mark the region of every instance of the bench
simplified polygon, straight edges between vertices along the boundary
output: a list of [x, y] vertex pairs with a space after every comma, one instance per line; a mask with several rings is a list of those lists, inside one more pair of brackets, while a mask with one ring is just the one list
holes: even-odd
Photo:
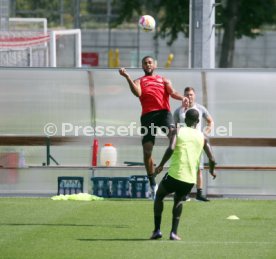
[[[103, 175], [113, 174], [114, 173], [109, 171], [125, 171], [127, 175], [131, 172], [138, 171], [145, 171], [144, 165], [141, 163], [135, 163], [119, 164], [116, 166], [110, 167], [102, 166], [80, 165], [60, 165], [51, 155], [51, 147], [55, 146], [68, 145], [72, 146], [77, 145], [79, 146], [84, 144], [92, 146], [93, 141], [92, 137], [57, 136], [49, 137], [43, 136], [13, 135], [0, 135], [0, 146], [41, 146], [46, 147], [46, 163], [38, 165], [28, 165], [22, 168], [18, 167], [9, 168], [0, 166], [0, 170], [12, 169], [16, 170], [18, 169], [32, 173], [32, 171], [41, 170], [49, 170], [53, 172], [56, 170], [60, 171], [65, 170], [65, 171], [82, 170], [85, 172], [84, 176], [88, 177], [87, 171], [90, 176], [94, 177], [101, 174], [95, 173], [98, 171], [106, 171]], [[215, 147], [265, 147], [276, 147], [276, 139], [272, 138], [233, 138], [211, 137], [210, 140], [211, 145]], [[267, 172], [276, 171], [276, 166], [250, 165], [222, 165], [218, 164], [215, 170], [228, 171], [269, 171]], [[125, 146], [137, 146], [141, 145], [140, 137], [99, 137], [99, 146], [103, 146], [104, 143], [112, 143], [118, 147], [123, 144]], [[168, 138], [156, 138], [156, 146], [166, 147], [168, 144]], [[208, 187], [207, 178], [204, 180], [204, 181]], [[204, 188], [204, 193], [207, 193], [207, 187]], [[54, 165], [50, 164], [52, 160], [56, 163]], [[208, 165], [204, 167], [208, 170]], [[207, 177], [206, 173], [203, 177]]]
[[[81, 165], [77, 166], [69, 165], [60, 165], [51, 155], [51, 146], [70, 145], [78, 145], [86, 143], [92, 143], [93, 138], [84, 136], [54, 136], [50, 137], [44, 136], [22, 135], [0, 135], [0, 146], [46, 146], [46, 164], [42, 166], [27, 166], [24, 168], [42, 168], [81, 169], [92, 170], [92, 174], [96, 169], [105, 170], [115, 169], [119, 170], [128, 169], [137, 170], [144, 169], [144, 166], [140, 164], [120, 165], [114, 167], [96, 166], [89, 166]], [[230, 137], [212, 137], [209, 139], [211, 146], [224, 147], [276, 147], [276, 138], [252, 138]], [[102, 145], [105, 143], [112, 143], [118, 147], [123, 140], [124, 145], [141, 145], [140, 136], [136, 137], [99, 137], [99, 144]], [[237, 166], [229, 166], [217, 165], [216, 169], [219, 170], [276, 170], [276, 166], [245, 166], [241, 165]], [[166, 137], [161, 137], [156, 139], [156, 146], [168, 146], [168, 141]], [[56, 166], [51, 166], [51, 160], [55, 162]], [[208, 169], [207, 165], [204, 169]]]
[[62, 145], [71, 143], [75, 143], [79, 140], [75, 137], [65, 136], [54, 136], [50, 137], [44, 136], [36, 136], [30, 135], [32, 136], [24, 135], [0, 135], [0, 146], [45, 146], [46, 148], [46, 166], [50, 165], [51, 160], [55, 162], [56, 165], [60, 165], [59, 164], [52, 156], [50, 151], [51, 145]]

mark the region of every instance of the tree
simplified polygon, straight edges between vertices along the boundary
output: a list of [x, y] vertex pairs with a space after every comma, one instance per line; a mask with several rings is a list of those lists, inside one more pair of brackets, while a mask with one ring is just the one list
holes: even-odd
[[[223, 3], [216, 8], [216, 23], [221, 23], [224, 32], [222, 42], [220, 59], [219, 64], [220, 67], [233, 67], [233, 58], [235, 46], [235, 39], [245, 36], [254, 38], [260, 35], [260, 30], [263, 25], [276, 23], [276, 0], [221, 0]], [[157, 18], [159, 30], [156, 35], [168, 39], [168, 44], [171, 45], [177, 38], [179, 33], [183, 33], [188, 38], [189, 9], [189, 0], [157, 0], [153, 1], [137, 0], [115, 0], [115, 3], [120, 12], [117, 22], [119, 24], [125, 21], [130, 21], [134, 14], [151, 13]]]
[[124, 22], [129, 22], [135, 16], [139, 16], [143, 14], [148, 14], [153, 16], [156, 20], [158, 28], [157, 37], [168, 38], [168, 44], [171, 45], [177, 38], [179, 33], [183, 33], [187, 38], [189, 29], [189, 0], [155, 0], [151, 1], [143, 0], [115, 0], [114, 3], [119, 10], [119, 15], [116, 21], [115, 26]]
[[228, 0], [220, 7], [221, 16], [220, 16], [222, 24], [223, 24], [224, 34], [222, 42], [221, 53], [219, 67], [233, 67], [233, 59], [235, 44], [235, 39], [245, 36], [249, 37], [254, 38], [261, 35], [260, 30], [263, 25], [268, 24], [272, 24], [276, 21], [275, 17], [276, 13], [276, 5], [275, 0]]
[[39, 17], [48, 16], [52, 13], [57, 13], [57, 12], [59, 9], [59, 0], [54, 0], [50, 1], [46, 0], [27, 0], [29, 1], [23, 0], [17, 0], [16, 3], [16, 9], [21, 10], [28, 12], [32, 11], [34, 13]]
[[[13, 0], [12, 4], [16, 6], [12, 7], [15, 9], [13, 14], [14, 15], [22, 17], [32, 17], [47, 18], [48, 22], [48, 25], [53, 26], [57, 26], [58, 24], [59, 26], [61, 13], [60, 14], [61, 8], [61, 0], [50, 0], [52, 1], [46, 0]], [[71, 5], [71, 0], [63, 0], [63, 4], [68, 10]]]

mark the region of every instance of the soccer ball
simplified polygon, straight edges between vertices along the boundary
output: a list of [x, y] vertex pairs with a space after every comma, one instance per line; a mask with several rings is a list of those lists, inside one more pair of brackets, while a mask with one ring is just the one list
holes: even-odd
[[153, 31], [155, 28], [155, 20], [152, 16], [148, 15], [144, 15], [142, 16], [141, 16], [138, 23], [139, 27], [143, 29], [145, 31], [150, 32], [148, 31]]

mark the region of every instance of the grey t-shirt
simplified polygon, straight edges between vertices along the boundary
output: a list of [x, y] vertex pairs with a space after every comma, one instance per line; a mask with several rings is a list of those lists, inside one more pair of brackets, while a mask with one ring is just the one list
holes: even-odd
[[[185, 116], [186, 112], [190, 109], [196, 109], [199, 113], [199, 123], [198, 123], [196, 128], [201, 131], [203, 131], [202, 117], [203, 118], [206, 120], [206, 119], [211, 116], [207, 109], [204, 106], [197, 103], [195, 103], [193, 107], [191, 107], [186, 110], [181, 106], [176, 109], [173, 115], [175, 123], [180, 125], [181, 127], [186, 126], [185, 121]], [[204, 169], [204, 156], [201, 156], [200, 164], [199, 169], [202, 170]]]
[[202, 118], [206, 119], [211, 116], [209, 112], [203, 105], [196, 103], [195, 103], [193, 107], [191, 107], [186, 110], [181, 106], [176, 109], [173, 115], [175, 123], [178, 124], [180, 124], [180, 126], [184, 126], [185, 124], [185, 115], [188, 109], [196, 109], [199, 113], [199, 122], [197, 125], [197, 129], [201, 130], [202, 131], [203, 129]]

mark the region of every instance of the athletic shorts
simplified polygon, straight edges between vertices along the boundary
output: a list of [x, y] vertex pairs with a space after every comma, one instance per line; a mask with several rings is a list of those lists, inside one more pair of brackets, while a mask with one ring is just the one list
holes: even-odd
[[168, 133], [170, 129], [175, 127], [173, 117], [170, 111], [166, 110], [161, 110], [159, 111], [153, 111], [141, 116], [141, 120], [140, 118], [142, 129], [141, 127], [142, 140], [142, 144], [151, 141], [154, 145], [155, 141], [155, 137], [157, 132], [157, 127], [159, 127], [164, 133], [168, 134]]
[[164, 187], [167, 191], [169, 193], [175, 193], [178, 197], [183, 196], [183, 197], [188, 195], [191, 191], [194, 185], [193, 183], [189, 183], [181, 181], [178, 180], [168, 175], [168, 173], [166, 173], [162, 180], [162, 183]]

